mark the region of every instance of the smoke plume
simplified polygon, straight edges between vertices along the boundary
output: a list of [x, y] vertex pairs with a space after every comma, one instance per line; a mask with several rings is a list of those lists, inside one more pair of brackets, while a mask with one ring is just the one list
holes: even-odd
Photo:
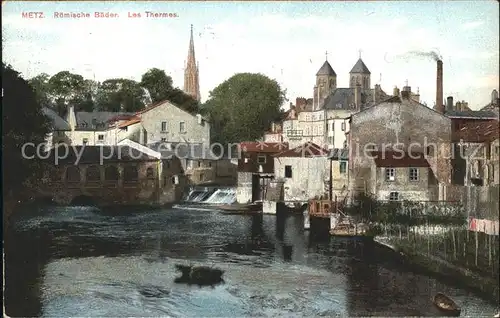
[[429, 52], [421, 51], [410, 51], [404, 54], [403, 55], [403, 56], [414, 57], [430, 58], [435, 61], [442, 60], [442, 56], [438, 53], [434, 51], [427, 51]]

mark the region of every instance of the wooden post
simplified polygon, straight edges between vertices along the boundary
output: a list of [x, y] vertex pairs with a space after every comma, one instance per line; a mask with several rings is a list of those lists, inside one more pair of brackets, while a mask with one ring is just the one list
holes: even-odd
[[455, 229], [452, 229], [452, 235], [453, 251], [454, 259], [458, 258], [457, 257], [456, 252], [455, 237]]
[[475, 264], [477, 267], [478, 263], [478, 250], [479, 246], [478, 237], [478, 231], [475, 231]]

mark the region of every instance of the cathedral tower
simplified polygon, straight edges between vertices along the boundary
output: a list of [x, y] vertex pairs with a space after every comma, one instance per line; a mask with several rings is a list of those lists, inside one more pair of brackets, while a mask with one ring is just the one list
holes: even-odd
[[326, 98], [336, 89], [337, 85], [337, 77], [335, 72], [332, 67], [328, 61], [326, 56], [325, 62], [322, 66], [318, 71], [316, 75], [316, 84], [314, 88], [314, 93], [313, 97], [314, 103], [314, 109], [319, 109]]
[[194, 41], [193, 36], [193, 25], [191, 25], [191, 30], [190, 39], [187, 62], [185, 66], [184, 83], [184, 92], [192, 96], [195, 100], [200, 101], [201, 99], [199, 85], [199, 69], [195, 57]]
[[371, 74], [367, 67], [364, 63], [361, 58], [361, 53], [358, 60], [350, 72], [350, 88], [355, 88], [358, 83], [360, 85], [362, 89], [370, 89], [371, 83], [370, 85], [370, 80]]

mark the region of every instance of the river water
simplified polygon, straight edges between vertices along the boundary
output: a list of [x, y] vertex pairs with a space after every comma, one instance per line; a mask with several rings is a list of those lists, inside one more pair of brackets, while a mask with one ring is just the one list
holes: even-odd
[[[492, 316], [496, 306], [469, 292], [411, 272], [403, 267], [384, 250], [373, 243], [334, 238], [323, 240], [314, 239], [303, 231], [302, 217], [250, 216], [226, 215], [217, 211], [181, 206], [173, 209], [106, 211], [82, 207], [32, 208], [14, 223], [14, 229], [6, 238], [6, 282], [5, 299], [6, 313], [10, 316], [38, 316], [55, 317], [88, 316], [92, 317], [153, 316], [211, 317], [272, 316], [300, 317], [307, 316], [440, 316], [430, 300], [435, 292], [442, 291], [453, 297], [462, 307], [462, 316]], [[173, 266], [179, 263], [215, 266], [225, 270], [225, 283], [214, 287], [201, 288], [172, 283], [178, 275]]]

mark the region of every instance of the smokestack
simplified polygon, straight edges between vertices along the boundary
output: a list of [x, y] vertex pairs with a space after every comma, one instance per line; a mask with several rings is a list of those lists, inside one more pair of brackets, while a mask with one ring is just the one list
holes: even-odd
[[439, 112], [444, 114], [445, 111], [443, 103], [443, 62], [439, 59], [437, 62], [437, 76], [436, 81], [437, 79], [436, 88], [436, 110]]
[[453, 109], [453, 98], [454, 97], [451, 96], [447, 97], [446, 109], [449, 111], [452, 111]]

